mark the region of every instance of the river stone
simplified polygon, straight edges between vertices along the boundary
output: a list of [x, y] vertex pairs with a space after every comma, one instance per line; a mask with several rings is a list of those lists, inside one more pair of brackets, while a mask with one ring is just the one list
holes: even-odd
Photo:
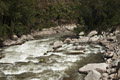
[[62, 46], [63, 44], [63, 42], [61, 41], [56, 41], [55, 43], [54, 41], [53, 48], [58, 48]]
[[120, 68], [117, 73], [118, 79], [120, 79]]
[[88, 40], [91, 42], [95, 42], [98, 41], [100, 37], [96, 35], [92, 37]]
[[120, 33], [118, 34], [117, 35], [117, 39], [120, 44]]
[[88, 74], [85, 78], [85, 80], [99, 80], [101, 76], [102, 75], [98, 72], [99, 71], [93, 70], [88, 73]]
[[20, 39], [23, 41], [26, 41], [27, 40], [27, 36], [26, 35], [22, 35]]
[[95, 31], [91, 31], [88, 35], [88, 37], [91, 37], [98, 34], [98, 32], [94, 30]]
[[85, 33], [84, 32], [80, 32], [79, 35], [79, 36], [83, 36]]
[[71, 43], [72, 40], [70, 38], [66, 38], [64, 41], [64, 43], [68, 43], [67, 44]]
[[18, 40], [18, 36], [17, 35], [13, 35], [12, 38], [14, 40]]
[[102, 71], [103, 72], [107, 71], [106, 70], [106, 67], [108, 67], [108, 64], [104, 63], [90, 63], [92, 64], [88, 64], [84, 66], [79, 69], [79, 72], [83, 73], [87, 73], [92, 70], [98, 69]]
[[27, 35], [27, 40], [33, 40], [34, 39], [32, 35]]
[[79, 42], [88, 42], [89, 38], [90, 37], [80, 37], [79, 40]]

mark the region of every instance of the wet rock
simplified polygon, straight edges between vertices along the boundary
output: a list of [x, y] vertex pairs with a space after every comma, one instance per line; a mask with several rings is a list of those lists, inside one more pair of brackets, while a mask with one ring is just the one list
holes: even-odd
[[88, 37], [90, 37], [98, 34], [98, 32], [96, 31], [91, 31], [88, 35]]
[[92, 64], [88, 64], [84, 66], [79, 69], [79, 72], [83, 73], [87, 73], [92, 70], [99, 69], [103, 72], [107, 71], [106, 70], [106, 67], [108, 67], [108, 64], [104, 63], [90, 63]]
[[96, 35], [92, 37], [88, 40], [91, 42], [95, 42], [98, 41], [100, 37]]
[[2, 78], [6, 77], [4, 73], [1, 71], [0, 72], [0, 78]]
[[80, 54], [84, 54], [86, 52], [83, 50], [79, 51], [71, 51], [66, 54], [73, 54], [71, 55]]
[[19, 45], [25, 42], [26, 41], [24, 41], [20, 39], [19, 38], [16, 42], [16, 44], [20, 44]]
[[16, 44], [16, 41], [15, 41], [8, 39], [9, 40], [5, 40], [3, 43], [4, 46], [8, 46]]
[[103, 73], [102, 76], [103, 77], [108, 78], [109, 75], [107, 73]]
[[72, 38], [71, 44], [72, 44], [78, 43], [79, 40], [74, 38], [73, 40]]
[[112, 60], [116, 60], [118, 57], [118, 55], [114, 53], [112, 59]]
[[105, 52], [104, 55], [104, 57], [108, 59], [108, 58], [112, 58], [114, 54], [113, 52]]
[[72, 40], [69, 38], [68, 38], [64, 40], [64, 43], [68, 43], [67, 44], [71, 43]]
[[64, 44], [63, 43], [62, 41], [56, 41], [55, 43], [54, 41], [53, 48], [55, 49], [60, 47]]
[[89, 38], [90, 37], [80, 37], [79, 40], [79, 42], [88, 42]]
[[98, 72], [99, 71], [93, 70], [88, 73], [88, 74], [85, 78], [85, 80], [99, 80], [101, 76], [102, 75]]
[[117, 74], [119, 80], [120, 78], [120, 69], [118, 69]]
[[80, 46], [76, 46], [75, 50], [84, 50], [85, 48], [83, 46], [79, 45]]
[[118, 59], [113, 61], [112, 60], [111, 67], [115, 68], [113, 67], [117, 67], [118, 63], [120, 60]]
[[108, 37], [107, 40], [110, 41], [115, 41], [116, 40], [116, 36], [111, 36], [113, 37]]

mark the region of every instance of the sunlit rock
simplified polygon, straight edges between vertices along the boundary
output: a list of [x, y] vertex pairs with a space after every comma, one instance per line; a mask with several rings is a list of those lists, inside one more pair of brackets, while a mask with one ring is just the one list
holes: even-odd
[[99, 80], [101, 76], [102, 75], [98, 72], [99, 71], [93, 70], [88, 73], [88, 74], [85, 78], [85, 80]]
[[13, 35], [12, 38], [14, 40], [18, 40], [18, 36], [17, 35]]
[[79, 69], [79, 72], [83, 73], [87, 73], [92, 70], [98, 69], [102, 71], [103, 72], [107, 71], [106, 70], [106, 67], [109, 65], [105, 63], [90, 63], [92, 64], [88, 64], [84, 66]]
[[98, 32], [96, 31], [91, 31], [88, 35], [88, 37], [90, 37], [98, 34]]
[[55, 49], [60, 47], [64, 44], [63, 43], [62, 41], [56, 41], [55, 43], [54, 41], [53, 48]]

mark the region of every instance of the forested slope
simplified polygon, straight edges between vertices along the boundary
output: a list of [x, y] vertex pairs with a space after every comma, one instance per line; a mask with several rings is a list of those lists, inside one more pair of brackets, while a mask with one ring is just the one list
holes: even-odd
[[76, 29], [77, 31], [77, 32], [81, 30], [89, 31], [95, 29], [99, 31], [106, 30], [112, 27], [112, 28], [116, 28], [120, 23], [120, 0], [0, 0], [0, 37], [1, 39], [6, 38], [11, 38], [12, 35], [15, 34], [20, 37], [21, 35], [29, 33], [33, 30], [39, 29], [40, 30], [43, 28], [51, 27], [59, 25], [64, 24], [74, 23], [82, 25], [82, 28], [80, 27]]

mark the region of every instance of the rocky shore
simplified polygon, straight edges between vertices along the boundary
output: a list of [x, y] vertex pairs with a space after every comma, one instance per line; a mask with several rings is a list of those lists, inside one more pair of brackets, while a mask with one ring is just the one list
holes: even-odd
[[46, 36], [56, 34], [69, 32], [73, 30], [76, 26], [75, 24], [70, 24], [68, 25], [63, 25], [55, 27], [47, 28], [45, 28], [40, 31], [38, 30], [39, 31], [34, 31], [31, 33], [26, 35], [22, 35], [21, 37], [16, 36], [18, 35], [13, 35], [12, 39], [7, 39], [3, 41], [3, 46], [6, 46], [17, 45], [21, 44], [27, 41], [35, 39], [36, 36], [44, 36], [48, 35]]
[[72, 54], [75, 53], [73, 54], [78, 54], [82, 52], [83, 55], [84, 53], [84, 47], [79, 43], [84, 43], [91, 44], [95, 47], [100, 47], [98, 46], [93, 45], [95, 44], [99, 44], [97, 45], [103, 46], [105, 51], [104, 50], [103, 59], [106, 61], [103, 63], [91, 63], [84, 66], [79, 69], [79, 72], [82, 74], [86, 74], [86, 78], [85, 76], [84, 80], [119, 80], [120, 76], [120, 52], [119, 48], [120, 38], [119, 30], [117, 30], [111, 33], [109, 32], [102, 32], [102, 34], [98, 34], [98, 32], [96, 31], [92, 31], [87, 35], [86, 36], [84, 32], [80, 32], [79, 34], [79, 38], [69, 38], [69, 37], [67, 38], [63, 41], [57, 41], [53, 44], [54, 48], [55, 49], [62, 46], [64, 44], [72, 44], [76, 46], [75, 50], [81, 50], [77, 52], [72, 52]]
[[119, 51], [120, 45], [119, 46], [120, 41], [120, 37], [119, 30], [114, 31], [113, 33], [109, 33], [103, 32], [103, 34], [102, 35], [98, 35], [97, 32], [98, 31], [92, 31], [86, 36], [82, 35], [85, 33], [83, 32], [82, 32], [78, 35], [80, 35], [80, 41], [83, 42], [92, 42], [90, 43], [95, 44], [93, 43], [101, 45], [105, 48], [105, 51], [103, 55], [104, 55], [103, 57], [105, 61], [105, 63], [91, 63], [86, 65], [79, 69], [80, 74], [81, 73], [83, 73], [87, 74], [85, 78], [83, 79], [88, 80], [119, 80], [120, 78], [120, 49]]

